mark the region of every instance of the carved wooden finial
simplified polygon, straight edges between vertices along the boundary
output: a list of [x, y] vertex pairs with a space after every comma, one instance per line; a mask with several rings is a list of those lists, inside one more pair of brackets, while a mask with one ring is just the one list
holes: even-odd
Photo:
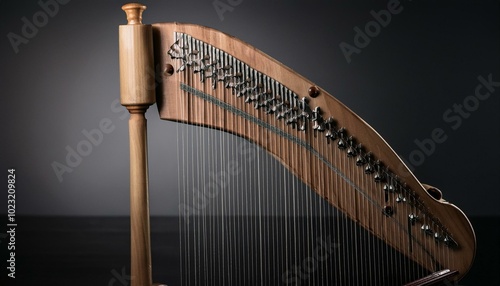
[[122, 10], [124, 10], [127, 16], [128, 24], [128, 25], [141, 24], [142, 24], [142, 15], [143, 11], [147, 8], [145, 5], [138, 3], [129, 3], [122, 6]]

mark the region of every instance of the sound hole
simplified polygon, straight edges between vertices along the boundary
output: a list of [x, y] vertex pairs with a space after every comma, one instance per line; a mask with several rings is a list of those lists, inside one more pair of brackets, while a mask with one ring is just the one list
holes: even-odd
[[438, 190], [434, 188], [429, 188], [428, 190], [427, 188], [427, 193], [433, 197], [433, 198], [437, 200], [441, 200], [442, 198], [442, 193]]
[[173, 75], [174, 71], [174, 67], [170, 64], [166, 64], [164, 70], [164, 74], [165, 76], [169, 76]]

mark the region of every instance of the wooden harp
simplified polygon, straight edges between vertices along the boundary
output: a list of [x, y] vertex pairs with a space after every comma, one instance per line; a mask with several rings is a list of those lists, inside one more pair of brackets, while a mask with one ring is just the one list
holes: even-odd
[[[131, 222], [131, 269], [132, 285], [152, 285], [148, 195], [147, 141], [145, 113], [149, 106], [157, 102], [161, 119], [218, 129], [249, 140], [266, 150], [324, 201], [338, 210], [367, 237], [385, 245], [395, 255], [390, 257], [382, 255], [375, 266], [363, 266], [346, 262], [345, 267], [359, 266], [359, 271], [379, 271], [362, 282], [356, 280], [356, 269], [348, 269], [344, 277], [329, 283], [360, 285], [433, 285], [460, 280], [468, 271], [474, 258], [476, 244], [474, 232], [469, 221], [460, 209], [442, 199], [441, 191], [431, 186], [421, 184], [386, 142], [372, 128], [353, 112], [328, 93], [262, 52], [235, 38], [215, 30], [191, 24], [167, 23], [144, 25], [141, 21], [145, 6], [133, 3], [122, 6], [127, 14], [128, 24], [120, 26], [120, 80], [121, 102], [130, 112]], [[266, 282], [261, 285], [288, 284], [282, 279], [278, 282]], [[341, 267], [344, 263], [340, 262], [330, 267]], [[355, 259], [357, 251], [349, 254]], [[414, 273], [405, 267], [417, 269]], [[376, 250], [362, 248], [368, 252]]]

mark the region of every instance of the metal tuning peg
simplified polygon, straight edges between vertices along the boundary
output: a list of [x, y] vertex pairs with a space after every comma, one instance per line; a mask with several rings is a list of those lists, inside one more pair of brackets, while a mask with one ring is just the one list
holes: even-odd
[[261, 83], [256, 83], [254, 86], [250, 87], [249, 88], [247, 93], [246, 94], [245, 103], [250, 103], [258, 100], [259, 94], [263, 86]]
[[385, 180], [385, 176], [383, 170], [382, 171], [383, 167], [382, 164], [380, 160], [377, 160], [375, 163], [375, 171], [374, 178], [375, 182], [380, 183], [378, 182], [382, 182]]
[[268, 93], [272, 95], [273, 96], [272, 97], [266, 100], [264, 105], [263, 105], [265, 108], [265, 113], [268, 114], [273, 114], [275, 113], [277, 109], [277, 105], [276, 102], [280, 100], [280, 96], [278, 95], [273, 95], [271, 94], [273, 93]]
[[345, 140], [345, 135], [346, 137], [345, 131], [346, 133], [344, 126], [337, 131], [339, 139], [337, 143], [337, 147], [342, 150], [346, 149], [347, 145], [347, 144]]
[[416, 215], [412, 213], [408, 216], [408, 220], [411, 225], [415, 225], [415, 224], [419, 219], [420, 218]]
[[356, 148], [357, 152], [356, 163], [357, 166], [362, 166], [367, 163], [365, 162], [367, 161], [363, 153], [363, 149], [361, 144], [358, 144]]
[[374, 171], [373, 166], [369, 163], [368, 163], [365, 168], [365, 174], [372, 174]]
[[347, 150], [347, 155], [348, 157], [352, 157], [356, 156], [357, 153], [355, 144], [353, 136], [349, 136], [349, 138], [347, 140], [348, 147]]
[[308, 124], [308, 121], [311, 116], [312, 111], [311, 111], [307, 102], [307, 98], [303, 97], [298, 103], [299, 109], [297, 117], [300, 122], [299, 129], [301, 131], [305, 131]]
[[330, 117], [324, 122], [326, 132], [325, 133], [325, 137], [327, 138], [327, 142], [329, 145], [330, 141], [330, 140], [334, 140], [337, 138], [337, 134], [335, 130], [335, 122], [333, 118], [334, 117]]
[[371, 174], [375, 171], [374, 168], [372, 161], [373, 160], [372, 155], [371, 153], [368, 153], [365, 155], [367, 163], [364, 170], [365, 174]]
[[442, 240], [442, 236], [439, 232], [435, 232], [434, 234], [434, 238], [436, 242], [438, 242]]
[[277, 107], [279, 107], [280, 111], [278, 112], [277, 113], [276, 118], [279, 119], [284, 119], [292, 110], [293, 109], [289, 108], [289, 104], [288, 100], [286, 100], [279, 103]]
[[388, 184], [385, 184], [383, 188], [384, 194], [385, 202], [388, 202], [389, 198], [389, 190], [390, 188]]
[[268, 106], [274, 101], [274, 97], [272, 95], [272, 91], [269, 89], [268, 89], [259, 94], [259, 99], [263, 99], [262, 100], [258, 100], [255, 104], [255, 109], [264, 108], [264, 112], [267, 114], [269, 114], [270, 107]]
[[253, 102], [254, 108], [257, 109], [260, 107], [261, 99], [264, 98], [265, 98], [266, 92], [262, 83], [257, 83], [259, 84], [256, 84], [252, 91], [250, 95], [246, 100], [246, 102]]
[[288, 125], [292, 125], [290, 126], [295, 129], [296, 126], [298, 122], [298, 118], [297, 114], [298, 108], [296, 107], [294, 107], [290, 109], [290, 116], [286, 119], [285, 123]]
[[421, 229], [425, 234], [429, 235], [433, 235], [434, 232], [433, 231], [430, 226], [431, 225], [425, 224], [424, 223], [421, 227]]
[[322, 118], [320, 107], [318, 106], [319, 107], [315, 107], [312, 112], [312, 122], [314, 123], [313, 128], [313, 130], [321, 132], [323, 132], [325, 129], [323, 117]]
[[387, 216], [392, 216], [394, 214], [394, 210], [392, 206], [387, 205], [383, 207], [383, 213]]
[[396, 197], [396, 202], [399, 203], [404, 202], [402, 203], [406, 202], [406, 198], [401, 194], [397, 194], [399, 195]]
[[247, 77], [244, 81], [238, 84], [239, 90], [237, 93], [237, 97], [245, 96], [252, 91], [253, 87], [251, 85], [252, 79], [249, 77]]

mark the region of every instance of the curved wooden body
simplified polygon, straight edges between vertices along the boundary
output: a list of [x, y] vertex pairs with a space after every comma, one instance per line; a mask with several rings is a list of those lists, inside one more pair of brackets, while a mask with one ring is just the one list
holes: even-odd
[[[458, 278], [463, 277], [471, 266], [475, 253], [475, 235], [470, 223], [462, 211], [452, 204], [443, 200], [437, 195], [431, 196], [380, 135], [357, 115], [328, 93], [262, 52], [235, 38], [212, 29], [195, 25], [174, 23], [153, 24], [155, 59], [157, 71], [157, 100], [161, 119], [206, 126], [222, 130], [250, 139], [271, 153], [322, 197], [372, 233], [431, 272], [446, 268], [459, 271]], [[315, 106], [320, 108], [322, 126], [328, 128], [335, 124], [326, 124], [325, 119], [333, 117], [335, 123], [336, 138], [326, 139], [326, 130], [314, 129], [315, 124], [311, 118], [304, 120], [308, 124], [285, 124], [286, 119], [276, 119], [276, 113], [267, 115], [266, 108], [256, 108], [257, 100], [236, 94], [229, 77], [224, 78], [224, 74], [230, 74], [232, 70], [221, 70], [220, 76], [215, 84], [213, 79], [201, 79], [202, 73], [193, 71], [201, 56], [206, 56], [206, 62], [229, 56], [228, 61], [234, 61], [233, 57], [251, 69], [248, 73], [256, 77], [247, 81], [247, 86], [257, 86], [258, 77], [264, 75], [276, 81], [279, 87], [286, 87], [282, 92], [295, 95], [298, 102], [305, 97], [311, 116]], [[209, 55], [203, 55], [203, 51], [192, 52], [196, 41], [206, 44]], [[357, 165], [355, 157], [363, 153], [369, 162]], [[178, 42], [179, 35], [188, 35], [194, 42], [184, 43]], [[294, 113], [300, 113], [301, 106], [290, 104], [290, 109], [295, 108]], [[347, 155], [349, 147], [355, 147], [355, 154]], [[340, 140], [347, 145], [339, 149]], [[415, 216], [415, 220], [410, 220], [409, 215]], [[298, 130], [305, 125], [305, 131]], [[273, 96], [280, 91], [278, 87]], [[367, 170], [369, 164], [373, 170]]]

